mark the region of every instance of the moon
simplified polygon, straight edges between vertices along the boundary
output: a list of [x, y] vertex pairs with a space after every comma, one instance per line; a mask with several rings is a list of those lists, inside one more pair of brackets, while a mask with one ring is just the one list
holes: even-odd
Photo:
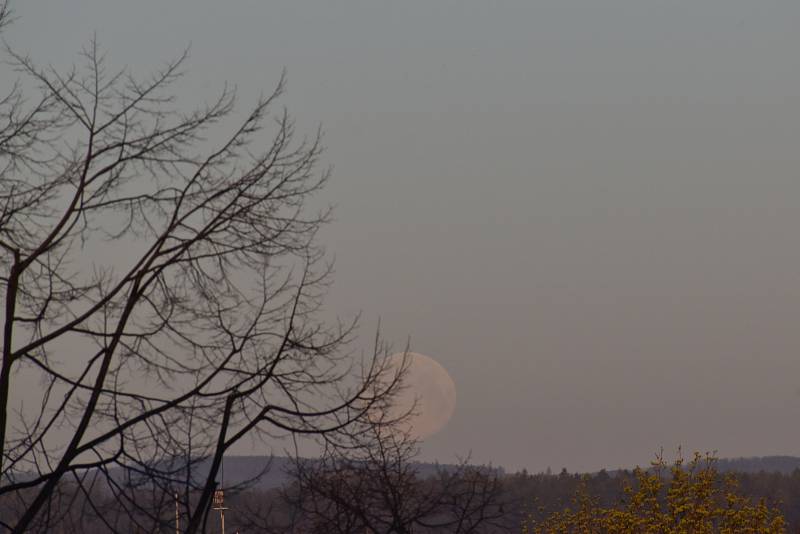
[[402, 388], [395, 399], [396, 403], [392, 411], [398, 414], [403, 414], [414, 408], [406, 429], [415, 439], [423, 439], [431, 436], [441, 430], [454, 414], [456, 406], [456, 386], [448, 372], [435, 360], [423, 354], [409, 352], [393, 354], [389, 359], [389, 365], [399, 369], [403, 362], [404, 355], [408, 358], [408, 367], [402, 382]]

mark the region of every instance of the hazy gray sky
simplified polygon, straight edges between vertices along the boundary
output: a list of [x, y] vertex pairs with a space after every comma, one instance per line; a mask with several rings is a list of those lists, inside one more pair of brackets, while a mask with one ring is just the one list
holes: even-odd
[[424, 457], [445, 460], [472, 451], [473, 459], [518, 468], [584, 470], [646, 463], [660, 447], [719, 451], [724, 456], [800, 453], [800, 184], [800, 3], [793, 1], [711, 0], [707, 1], [525, 0], [369, 1], [29, 0], [14, 2], [18, 18], [6, 38], [41, 61], [66, 66], [95, 31], [114, 62], [142, 70], [158, 66], [191, 43], [190, 76], [181, 88], [191, 101], [211, 97], [225, 79], [239, 86], [243, 104], [274, 85], [283, 67], [289, 69], [287, 104], [304, 132], [323, 124], [334, 178], [326, 199], [337, 204], [336, 221], [322, 236], [338, 263], [327, 309], [346, 315], [363, 310], [367, 335], [380, 315], [387, 336], [401, 346], [409, 335], [414, 349], [440, 360], [457, 382], [459, 404], [452, 423], [425, 444]]

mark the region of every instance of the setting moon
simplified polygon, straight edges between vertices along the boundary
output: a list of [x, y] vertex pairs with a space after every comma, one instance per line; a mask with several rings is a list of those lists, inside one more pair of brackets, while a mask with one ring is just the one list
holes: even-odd
[[389, 357], [390, 365], [399, 368], [402, 364], [404, 355], [408, 356], [408, 368], [402, 383], [403, 387], [396, 399], [395, 410], [399, 413], [405, 413], [414, 407], [414, 412], [406, 429], [414, 438], [424, 439], [440, 431], [447, 423], [455, 412], [456, 404], [456, 387], [454, 381], [444, 367], [433, 359], [423, 354], [410, 352], [395, 354]]

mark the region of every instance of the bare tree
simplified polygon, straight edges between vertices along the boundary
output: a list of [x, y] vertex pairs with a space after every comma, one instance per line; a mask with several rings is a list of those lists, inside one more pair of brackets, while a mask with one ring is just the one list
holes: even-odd
[[5, 2], [0, 3], [0, 31], [10, 22], [10, 9], [7, 1], [3, 1]]
[[297, 460], [294, 469], [294, 484], [284, 492], [291, 509], [300, 511], [292, 516], [294, 529], [299, 522], [302, 532], [350, 534], [358, 533], [389, 534], [405, 534], [413, 532], [444, 532], [457, 534], [506, 531], [502, 486], [497, 471], [489, 467], [470, 466], [467, 460], [448, 466], [424, 466], [414, 461], [418, 452], [417, 442], [410, 436], [397, 430], [397, 425], [375, 425], [363, 434], [354, 437], [349, 447], [329, 447], [321, 459]]
[[[298, 140], [286, 111], [271, 111], [284, 87], [283, 80], [235, 125], [234, 93], [226, 89], [212, 103], [187, 113], [172, 88], [181, 75], [185, 54], [144, 79], [126, 70], [112, 70], [94, 40], [82, 51], [80, 64], [66, 71], [39, 67], [33, 60], [10, 49], [1, 77], [20, 79], [0, 101], [0, 293], [3, 303], [0, 378], [0, 498], [14, 500], [18, 514], [1, 520], [12, 532], [48, 531], [54, 523], [65, 483], [81, 496], [83, 505], [102, 518], [102, 499], [111, 499], [136, 527], [150, 532], [164, 523], [163, 506], [175, 487], [181, 488], [187, 533], [201, 530], [224, 453], [246, 436], [266, 437], [278, 433], [323, 435], [327, 440], [370, 423], [364, 415], [387, 398], [395, 380], [378, 379], [387, 371], [378, 349], [361, 363], [347, 348], [354, 324], [326, 326], [317, 317], [331, 269], [314, 237], [330, 213], [309, 208], [310, 199], [324, 187], [329, 175], [317, 170], [321, 149], [319, 136]], [[192, 466], [210, 458], [210, 469], [201, 481], [192, 481]], [[27, 401], [23, 409], [17, 401], [24, 387]], [[8, 10], [3, 6], [1, 21], [8, 21]], [[154, 492], [151, 498], [141, 499], [143, 490]], [[109, 532], [122, 528], [108, 522]]]

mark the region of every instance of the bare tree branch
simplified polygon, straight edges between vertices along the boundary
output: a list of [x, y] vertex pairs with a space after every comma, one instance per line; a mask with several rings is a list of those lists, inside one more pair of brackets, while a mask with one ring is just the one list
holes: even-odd
[[[66, 70], [39, 67], [33, 60], [8, 48], [11, 68], [21, 79], [0, 101], [0, 292], [3, 302], [0, 378], [0, 497], [17, 501], [14, 516], [2, 519], [12, 532], [47, 531], [58, 518], [78, 521], [60, 508], [71, 499], [99, 518], [111, 503], [129, 519], [107, 519], [107, 529], [157, 528], [178, 486], [191, 521], [188, 532], [201, 530], [222, 455], [247, 436], [267, 438], [274, 434], [319, 435], [333, 443], [370, 425], [370, 412], [390, 398], [398, 377], [384, 361], [380, 345], [361, 365], [349, 348], [356, 325], [326, 325], [317, 317], [332, 270], [315, 234], [329, 220], [329, 210], [312, 208], [330, 173], [320, 168], [321, 136], [299, 139], [287, 112], [273, 109], [284, 88], [284, 78], [234, 126], [235, 94], [226, 88], [209, 104], [187, 112], [170, 88], [182, 77], [186, 53], [144, 79], [124, 70], [113, 71], [94, 38], [80, 55], [81, 64]], [[18, 410], [14, 400], [21, 386], [35, 377], [44, 385], [35, 405]], [[192, 476], [192, 469], [205, 458], [213, 458], [211, 469], [201, 481]], [[0, 3], [0, 27], [10, 19], [8, 5]]]

